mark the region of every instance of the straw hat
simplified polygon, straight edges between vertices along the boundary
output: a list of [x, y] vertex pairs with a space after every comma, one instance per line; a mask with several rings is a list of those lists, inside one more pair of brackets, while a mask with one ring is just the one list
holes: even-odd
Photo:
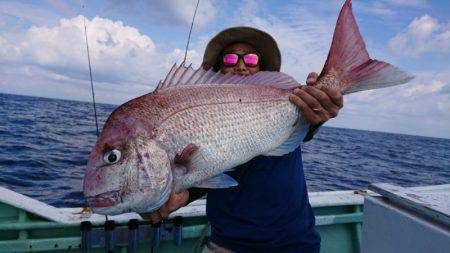
[[241, 26], [242, 27], [234, 27], [223, 30], [210, 40], [205, 51], [202, 65], [205, 70], [207, 70], [213, 67], [217, 64], [219, 56], [226, 47], [233, 43], [241, 42], [245, 42], [253, 46], [261, 54], [262, 62], [262, 70], [271, 71], [280, 71], [281, 61], [281, 57], [279, 49], [275, 40], [267, 33], [254, 28]]

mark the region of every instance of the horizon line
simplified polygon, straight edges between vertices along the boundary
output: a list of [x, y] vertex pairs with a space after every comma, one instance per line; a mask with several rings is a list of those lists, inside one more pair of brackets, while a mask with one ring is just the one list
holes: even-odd
[[[388, 132], [384, 131], [374, 130], [355, 128], [346, 128], [344, 127], [324, 125], [323, 127], [342, 129], [361, 131], [374, 132], [378, 133], [391, 134], [402, 135], [418, 137], [431, 138], [439, 139], [450, 140], [450, 137], [435, 136], [421, 135], [417, 135], [399, 132]], [[49, 99], [67, 101], [74, 102], [87, 103], [92, 104], [92, 101], [89, 101], [72, 99], [53, 97], [46, 97], [34, 95], [24, 94], [8, 93], [4, 92], [0, 92], [0, 96], [1, 94], [17, 96], [31, 97], [45, 99]], [[119, 106], [122, 104], [112, 104], [100, 102], [96, 102], [96, 104], [98, 104], [110, 106]]]

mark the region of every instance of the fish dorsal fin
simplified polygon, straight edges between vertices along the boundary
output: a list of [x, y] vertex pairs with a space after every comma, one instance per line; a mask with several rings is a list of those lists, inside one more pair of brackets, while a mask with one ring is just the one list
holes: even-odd
[[249, 76], [242, 76], [229, 73], [225, 74], [211, 70], [205, 70], [201, 67], [195, 70], [191, 65], [187, 66], [186, 67], [183, 61], [178, 67], [175, 63], [164, 80], [159, 82], [155, 91], [162, 90], [171, 87], [183, 85], [210, 84], [249, 84], [273, 86], [285, 89], [292, 89], [301, 85], [291, 76], [281, 72], [269, 71], [261, 71]]

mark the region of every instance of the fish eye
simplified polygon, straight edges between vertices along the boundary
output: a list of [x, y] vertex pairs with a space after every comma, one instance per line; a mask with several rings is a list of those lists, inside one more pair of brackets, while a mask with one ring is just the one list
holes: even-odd
[[115, 149], [114, 149], [110, 151], [109, 151], [104, 154], [103, 159], [106, 164], [114, 164], [120, 160], [121, 156], [121, 152], [119, 150]]

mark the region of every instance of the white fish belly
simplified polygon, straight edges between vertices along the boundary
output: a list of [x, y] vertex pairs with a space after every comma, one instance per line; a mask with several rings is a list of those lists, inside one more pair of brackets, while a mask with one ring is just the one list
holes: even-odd
[[270, 101], [239, 103], [220, 103], [191, 107], [174, 114], [160, 126], [158, 140], [175, 154], [179, 152], [190, 143], [197, 145], [201, 154], [202, 159], [197, 163], [191, 172], [182, 178], [182, 188], [189, 188], [195, 184], [219, 174], [238, 165], [246, 162], [256, 156], [264, 154], [274, 149], [283, 143], [293, 133], [298, 117], [298, 109], [286, 99], [286, 101]]

